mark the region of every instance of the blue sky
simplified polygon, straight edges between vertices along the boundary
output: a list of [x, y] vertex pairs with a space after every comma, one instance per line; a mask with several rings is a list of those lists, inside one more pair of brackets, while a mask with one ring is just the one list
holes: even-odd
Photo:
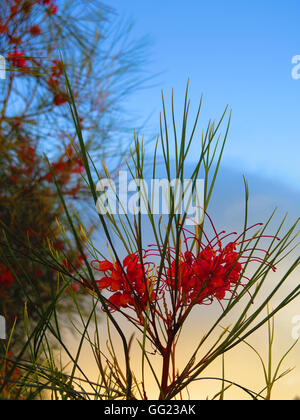
[[167, 98], [174, 87], [177, 108], [181, 106], [187, 80], [189, 77], [192, 103], [196, 106], [201, 94], [204, 94], [204, 106], [200, 124], [205, 126], [209, 118], [217, 118], [228, 103], [232, 109], [233, 113], [229, 140], [224, 158], [224, 164], [242, 173], [259, 175], [281, 182], [287, 187], [300, 190], [300, 167], [299, 163], [300, 149], [300, 81], [292, 78], [292, 57], [300, 53], [300, 33], [299, 28], [300, 2], [295, 0], [250, 0], [212, 0], [208, 1], [196, 0], [181, 1], [177, 0], [154, 0], [148, 1], [126, 0], [111, 0], [107, 3], [115, 9], [119, 15], [131, 19], [134, 23], [133, 38], [139, 38], [145, 35], [150, 37], [148, 72], [161, 74], [156, 78], [156, 86], [133, 95], [128, 105], [132, 110], [138, 110], [141, 117], [145, 118], [151, 115], [148, 127], [155, 132], [158, 127], [158, 120], [160, 109], [160, 90], [163, 89]]

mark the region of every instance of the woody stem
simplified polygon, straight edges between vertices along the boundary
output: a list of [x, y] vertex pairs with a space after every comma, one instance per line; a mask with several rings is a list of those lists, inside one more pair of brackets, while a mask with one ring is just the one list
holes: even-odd
[[172, 351], [172, 347], [174, 339], [174, 335], [172, 334], [173, 335], [169, 336], [167, 345], [163, 353], [163, 364], [162, 373], [161, 386], [161, 390], [159, 398], [161, 400], [165, 399], [168, 389], [168, 384], [169, 372], [171, 355]]

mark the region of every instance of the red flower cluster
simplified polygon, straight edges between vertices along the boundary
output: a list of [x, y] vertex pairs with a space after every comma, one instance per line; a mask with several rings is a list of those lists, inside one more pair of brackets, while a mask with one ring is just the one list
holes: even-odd
[[[106, 290], [114, 294], [108, 299], [115, 308], [129, 308], [137, 310], [138, 307], [145, 307], [152, 304], [154, 300], [163, 298], [166, 305], [165, 296], [167, 292], [173, 302], [175, 311], [185, 307], [197, 304], [209, 304], [216, 300], [220, 302], [226, 298], [227, 293], [237, 293], [238, 286], [243, 286], [242, 279], [249, 280], [244, 274], [242, 258], [247, 262], [254, 261], [269, 265], [267, 261], [257, 256], [249, 256], [243, 254], [250, 250], [245, 245], [251, 239], [245, 239], [244, 234], [237, 237], [235, 241], [223, 245], [224, 240], [230, 235], [238, 235], [234, 232], [226, 236], [224, 231], [218, 234], [212, 224], [216, 235], [212, 240], [208, 239], [204, 232], [202, 236], [206, 239], [206, 244], [193, 233], [183, 228], [185, 252], [180, 252], [178, 256], [173, 248], [168, 249], [164, 259], [167, 263], [158, 277], [159, 270], [153, 262], [141, 263], [137, 253], [128, 256], [124, 259], [122, 267], [117, 264], [106, 261], [92, 261], [92, 267], [98, 271], [105, 273], [105, 277], [101, 278], [97, 283], [100, 290]], [[148, 250], [143, 250], [145, 259], [151, 256], [161, 257], [156, 247], [150, 245]], [[196, 252], [189, 248], [189, 241], [192, 241], [193, 245], [198, 244]], [[247, 229], [251, 229], [262, 224], [257, 224]], [[158, 297], [155, 293], [156, 289], [160, 292]], [[143, 266], [149, 268], [143, 272]], [[239, 245], [241, 246], [238, 253], [237, 249]], [[275, 271], [275, 267], [270, 267]]]
[[58, 11], [58, 7], [56, 6], [54, 1], [52, 0], [42, 0], [43, 5], [47, 5], [48, 6], [48, 10], [50, 14], [56, 14]]
[[12, 182], [17, 183], [20, 177], [24, 176], [32, 175], [37, 162], [37, 157], [36, 152], [34, 148], [28, 144], [28, 139], [23, 139], [24, 143], [18, 146], [20, 150], [17, 150], [17, 155], [19, 160], [18, 162], [18, 166], [12, 165], [10, 167], [11, 174], [10, 179]]
[[32, 36], [39, 36], [41, 33], [41, 29], [39, 25], [34, 25], [30, 27], [29, 31]]
[[58, 8], [56, 5], [54, 0], [11, 0], [12, 6], [11, 4], [10, 11], [10, 18], [16, 17], [15, 16], [19, 13], [23, 13], [21, 12], [29, 13], [33, 7], [35, 5], [39, 5], [46, 6], [46, 10], [51, 14], [55, 14], [58, 12]]
[[[39, 5], [46, 6], [46, 11], [51, 15], [58, 13], [58, 8], [56, 5], [54, 0], [11, 0], [10, 12], [6, 19], [2, 20], [0, 18], [0, 33], [4, 33], [8, 35], [10, 43], [14, 44], [18, 44], [22, 42], [21, 37], [15, 35], [15, 31], [18, 29], [15, 24], [16, 19], [17, 15], [20, 15], [19, 18], [22, 19], [22, 14], [26, 14], [30, 13], [32, 9], [35, 5]], [[35, 25], [30, 27], [28, 31], [31, 35], [36, 36], [41, 34], [41, 28], [37, 25]], [[10, 28], [10, 22], [13, 23]]]
[[18, 156], [20, 161], [27, 166], [27, 173], [30, 174], [34, 171], [33, 170], [36, 160], [36, 153], [35, 149], [27, 144], [21, 144], [18, 152]]
[[53, 100], [54, 105], [59, 106], [65, 104], [68, 100], [68, 98], [67, 94], [63, 93], [57, 93], [59, 94], [55, 94]]
[[[68, 145], [65, 150], [65, 151], [56, 162], [52, 163], [52, 169], [61, 187], [65, 187], [63, 193], [75, 197], [81, 186], [81, 178], [77, 175], [83, 172], [84, 168], [82, 158], [76, 157], [73, 150], [72, 146]], [[22, 180], [28, 181], [28, 175], [32, 175], [36, 169], [37, 174], [38, 172], [38, 167], [39, 159], [34, 147], [30, 146], [28, 139], [22, 138], [23, 143], [17, 146], [16, 154], [18, 158], [18, 165], [12, 164], [10, 168], [11, 175], [9, 177], [10, 181], [14, 183], [22, 182]], [[41, 182], [45, 181], [48, 183], [54, 182], [51, 171], [47, 171], [39, 176], [34, 178], [35, 182]]]
[[139, 257], [135, 254], [130, 254], [123, 260], [122, 267], [117, 263], [112, 263], [108, 261], [103, 261], [101, 262], [96, 260], [92, 262], [92, 266], [95, 270], [105, 273], [104, 277], [97, 281], [98, 286], [101, 291], [105, 289], [114, 294], [109, 299], [111, 306], [111, 310], [115, 310], [117, 308], [125, 308], [129, 307], [136, 310], [137, 313], [140, 313], [141, 309], [146, 307], [149, 302], [154, 302], [156, 294], [154, 290], [154, 284], [149, 273], [150, 268], [149, 264], [144, 264], [144, 270], [148, 270], [145, 274], [142, 266], [139, 262]]
[[[60, 184], [65, 184], [69, 182], [72, 174], [79, 174], [83, 172], [84, 168], [82, 158], [78, 158], [74, 156], [74, 153], [72, 147], [68, 146], [65, 151], [65, 153], [61, 156], [57, 162], [52, 163], [52, 169]], [[42, 178], [49, 182], [53, 182], [53, 177], [51, 171], [50, 171]]]
[[181, 298], [181, 302], [186, 305], [193, 303], [204, 304], [206, 299], [212, 301], [215, 296], [219, 300], [224, 299], [226, 292], [230, 290], [232, 286], [236, 286], [240, 278], [242, 266], [238, 261], [239, 255], [234, 251], [236, 247], [236, 243], [230, 243], [223, 249], [220, 241], [217, 252], [213, 247], [208, 246], [201, 251], [197, 257], [191, 251], [186, 251], [182, 259], [176, 264], [175, 259], [172, 263], [167, 276], [167, 284], [173, 288], [177, 287]]
[[[18, 22], [29, 21], [28, 16], [27, 16], [31, 11], [35, 5], [46, 7], [46, 12], [50, 15], [56, 14], [58, 10], [54, 0], [10, 0], [10, 6], [9, 13], [6, 17], [0, 18], [0, 34], [5, 34], [7, 38], [7, 43], [15, 46], [13, 53], [8, 54], [7, 60], [11, 62], [12, 66], [24, 70], [22, 71], [28, 70], [29, 67], [28, 62], [36, 63], [35, 59], [25, 59], [25, 52], [16, 47], [23, 44], [23, 36], [30, 35], [33, 37], [39, 36], [42, 31], [41, 27], [38, 25], [29, 26], [24, 29], [22, 24], [22, 33], [18, 32], [20, 27]], [[59, 105], [65, 102], [63, 94], [57, 94], [54, 104]], [[28, 45], [28, 39], [24, 42]], [[28, 52], [28, 56], [33, 55]]]
[[14, 53], [12, 53], [8, 54], [8, 60], [11, 61], [12, 65], [12, 66], [16, 67], [23, 68], [27, 67], [27, 63], [25, 58], [24, 57], [24, 52], [19, 52], [15, 47]]
[[[238, 261], [238, 253], [234, 252], [236, 244], [230, 243], [222, 250], [221, 245], [217, 252], [211, 247], [207, 247], [200, 252], [196, 257], [192, 252], [188, 251], [179, 259], [178, 264], [174, 258], [166, 275], [161, 278], [161, 285], [163, 290], [171, 289], [171, 291], [177, 290], [180, 297], [178, 304], [181, 305], [197, 304], [205, 303], [207, 297], [211, 302], [215, 296], [218, 300], [224, 299], [226, 292], [230, 290], [231, 286], [237, 284], [241, 274], [242, 266]], [[116, 263], [112, 263], [108, 261], [92, 261], [92, 267], [98, 271], [103, 272], [107, 275], [97, 282], [98, 286], [101, 291], [105, 289], [111, 292], [116, 292], [110, 297], [109, 301], [116, 307], [136, 307], [133, 295], [133, 289], [137, 298], [144, 308], [149, 302], [145, 284], [148, 282], [149, 273], [144, 275], [141, 264], [138, 261], [138, 255], [134, 254], [126, 257], [123, 262], [123, 268]], [[152, 291], [157, 283], [155, 275], [151, 285]], [[153, 291], [151, 295], [150, 303], [155, 299], [155, 295]], [[97, 262], [98, 267], [94, 266]]]
[[7, 290], [10, 289], [15, 280], [11, 272], [4, 264], [0, 263], [0, 288], [3, 289]]

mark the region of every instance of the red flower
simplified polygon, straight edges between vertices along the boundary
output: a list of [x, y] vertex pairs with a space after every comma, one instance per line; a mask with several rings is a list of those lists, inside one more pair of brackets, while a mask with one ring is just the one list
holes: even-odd
[[225, 298], [226, 292], [230, 290], [232, 286], [235, 286], [240, 279], [242, 268], [241, 264], [237, 262], [239, 255], [227, 247], [222, 248], [222, 243], [218, 240], [218, 248], [216, 251], [210, 243], [204, 248], [202, 244], [202, 250], [197, 257], [189, 252], [176, 263], [176, 260], [173, 261], [167, 276], [167, 285], [173, 288], [177, 287], [180, 298], [183, 305], [211, 302], [214, 298], [221, 300]]
[[48, 81], [48, 84], [51, 89], [57, 90], [59, 86], [59, 81], [51, 77]]
[[109, 300], [112, 305], [112, 306], [120, 308], [123, 307], [127, 307], [129, 303], [131, 303], [132, 300], [129, 295], [125, 293], [117, 292], [111, 296]]
[[56, 14], [58, 10], [58, 8], [54, 3], [53, 5], [53, 0], [41, 0], [42, 4], [46, 6], [48, 6], [48, 11], [52, 14]]
[[[163, 306], [167, 308], [167, 301], [165, 295], [168, 291], [173, 309], [169, 312], [166, 308], [164, 322], [172, 322], [178, 313], [185, 314], [184, 308], [188, 309], [197, 304], [209, 304], [216, 300], [220, 302], [228, 297], [236, 297], [238, 287], [243, 286], [244, 272], [243, 266], [246, 262], [255, 261], [265, 265], [269, 265], [265, 258], [251, 255], [243, 255], [248, 251], [246, 243], [258, 237], [247, 239], [245, 234], [236, 237], [236, 241], [223, 244], [229, 235], [224, 235], [224, 231], [218, 234], [215, 230], [215, 236], [210, 241], [203, 231], [202, 241], [192, 232], [183, 229], [184, 243], [181, 247], [185, 246], [186, 250], [178, 255], [173, 247], [166, 250], [165, 261], [166, 266], [159, 270], [153, 262], [145, 262], [140, 260], [140, 256], [137, 252], [129, 255], [124, 259], [122, 265], [108, 261], [94, 261], [90, 264], [96, 270], [105, 274], [97, 283], [99, 290], [112, 293], [109, 298], [110, 310], [117, 310], [121, 308], [131, 308], [137, 313], [139, 323], [143, 322], [143, 309], [149, 306], [153, 312], [157, 313], [156, 301], [159, 297], [164, 299]], [[149, 249], [143, 251], [143, 259], [148, 259], [150, 255], [160, 257], [161, 253], [157, 251], [150, 245]], [[193, 245], [197, 244], [196, 249], [189, 247], [189, 240]], [[258, 238], [268, 237], [263, 235]], [[258, 225], [254, 225], [248, 230]], [[274, 271], [276, 267], [271, 267]]]
[[62, 76], [64, 70], [64, 66], [63, 61], [61, 61], [53, 60], [53, 64], [51, 70], [52, 68], [52, 77], [57, 78], [57, 79], [61, 77], [59, 76]]
[[11, 61], [13, 66], [16, 67], [27, 67], [26, 59], [22, 57], [24, 57], [24, 52], [18, 52], [15, 48], [14, 53], [8, 54], [8, 60], [10, 60]]
[[104, 290], [102, 289], [106, 289], [110, 286], [111, 282], [111, 279], [108, 277], [104, 277], [100, 280], [96, 281], [97, 284], [100, 291]]
[[49, 7], [49, 9], [48, 9], [51, 14], [57, 14], [58, 10], [58, 7], [56, 5], [52, 4], [50, 4]]
[[11, 272], [4, 264], [0, 263], [0, 288], [9, 289], [10, 289], [12, 285], [15, 281], [13, 276]]
[[91, 265], [96, 270], [107, 274], [97, 282], [100, 291], [105, 289], [113, 293], [109, 299], [112, 311], [121, 308], [125, 308], [129, 307], [135, 310], [139, 314], [141, 313], [141, 309], [146, 307], [148, 303], [154, 302], [155, 297], [155, 293], [153, 292], [154, 284], [149, 272], [149, 268], [148, 264], [144, 264], [144, 272], [142, 265], [139, 261], [139, 257], [135, 254], [130, 254], [124, 260], [121, 267], [117, 262], [113, 264], [109, 261], [92, 261]]
[[84, 167], [83, 163], [82, 158], [78, 158], [77, 160], [76, 158], [76, 165], [74, 169], [73, 168], [73, 173], [82, 173], [84, 171]]
[[[250, 239], [245, 239], [244, 234], [238, 236], [234, 242], [223, 245], [223, 242], [229, 235], [221, 236], [226, 232], [217, 233], [211, 219], [209, 218], [216, 236], [209, 240], [203, 231], [202, 238], [206, 239], [207, 244], [199, 240], [194, 233], [183, 229], [184, 239], [184, 243], [187, 250], [175, 258], [175, 249], [169, 249], [166, 260], [171, 261], [170, 266], [163, 278], [165, 285], [165, 290], [169, 291], [171, 295], [176, 291], [177, 297], [177, 307], [198, 304], [207, 304], [213, 302], [214, 298], [220, 301], [226, 298], [227, 292], [232, 294], [236, 292], [237, 286], [243, 286], [242, 281], [244, 277], [242, 258], [246, 261], [256, 261], [263, 264], [270, 265], [265, 260], [256, 256], [245, 256], [244, 252], [249, 251], [245, 245]], [[189, 248], [188, 242], [198, 243], [198, 253], [192, 252]], [[251, 229], [260, 224], [257, 224], [247, 229]], [[240, 252], [235, 251], [240, 245]], [[230, 235], [237, 235], [235, 232]], [[276, 270], [274, 266], [270, 268]], [[153, 255], [159, 256], [159, 253]]]
[[9, 32], [8, 31], [8, 30], [7, 26], [4, 25], [0, 25], [0, 34], [5, 33]]
[[39, 36], [41, 33], [41, 27], [40, 29], [39, 25], [34, 25], [30, 27], [30, 31], [29, 29], [31, 35], [34, 36]]
[[59, 106], [65, 104], [67, 101], [68, 103], [68, 96], [66, 94], [62, 93], [59, 93], [55, 95], [53, 101], [56, 106]]
[[13, 183], [17, 183], [18, 181], [18, 177], [16, 175], [12, 175], [10, 178], [11, 182]]
[[18, 152], [18, 157], [20, 161], [31, 168], [34, 164], [36, 159], [36, 152], [34, 148], [30, 146], [23, 144], [20, 146], [20, 150]]
[[[99, 268], [96, 270], [105, 272], [108, 271], [112, 271], [114, 270], [114, 266], [111, 262], [107, 261], [101, 261], [103, 262], [97, 261], [99, 264]], [[97, 269], [94, 267], [93, 267], [93, 268]]]

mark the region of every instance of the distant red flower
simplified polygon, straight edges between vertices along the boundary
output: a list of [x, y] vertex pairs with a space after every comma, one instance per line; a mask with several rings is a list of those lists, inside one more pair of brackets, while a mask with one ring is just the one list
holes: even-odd
[[25, 144], [21, 144], [18, 152], [18, 156], [20, 161], [27, 165], [28, 169], [31, 169], [33, 166], [36, 160], [36, 152], [34, 148]]
[[57, 78], [57, 79], [61, 77], [59, 76], [62, 76], [64, 70], [64, 66], [63, 61], [59, 60], [60, 61], [54, 60], [53, 59], [53, 63], [51, 68], [52, 72], [52, 77]]
[[76, 164], [73, 170], [73, 173], [82, 173], [84, 171], [84, 167], [83, 163], [82, 158], [78, 158], [77, 160], [76, 158]]
[[24, 1], [22, 5], [22, 11], [23, 11], [27, 14], [29, 14], [31, 11], [34, 4], [34, 2], [29, 0], [30, 1]]
[[19, 178], [15, 175], [11, 175], [13, 176], [10, 176], [10, 181], [13, 183], [17, 183], [18, 179]]
[[5, 33], [9, 30], [8, 29], [6, 25], [1, 25], [0, 23], [0, 34]]
[[58, 10], [58, 7], [56, 5], [52, 4], [50, 4], [49, 7], [49, 12], [52, 14], [57, 14]]
[[66, 94], [62, 93], [59, 93], [55, 95], [53, 101], [56, 106], [59, 106], [65, 104], [67, 101], [68, 103], [68, 96]]
[[34, 25], [32, 26], [31, 26], [29, 30], [31, 35], [34, 36], [39, 36], [41, 33], [41, 29], [39, 25]]
[[49, 77], [48, 84], [51, 89], [57, 90], [59, 86], [59, 82], [58, 80], [53, 78], [52, 76], [50, 79]]
[[9, 43], [15, 45], [20, 45], [22, 42], [22, 38], [17, 36], [15, 37], [14, 38], [13, 36], [9, 38]]
[[0, 288], [9, 289], [10, 289], [15, 280], [12, 273], [11, 272], [4, 264], [0, 263]]
[[53, 0], [41, 0], [41, 3], [46, 6], [48, 6], [48, 9], [51, 14], [56, 14], [58, 11], [58, 7], [55, 5]]
[[10, 60], [11, 61], [13, 66], [16, 67], [26, 67], [27, 65], [26, 59], [24, 57], [24, 52], [20, 52], [15, 49], [13, 53], [8, 54], [8, 60]]
[[63, 251], [65, 247], [65, 245], [63, 241], [59, 240], [55, 242], [54, 246], [55, 250], [59, 251]]

